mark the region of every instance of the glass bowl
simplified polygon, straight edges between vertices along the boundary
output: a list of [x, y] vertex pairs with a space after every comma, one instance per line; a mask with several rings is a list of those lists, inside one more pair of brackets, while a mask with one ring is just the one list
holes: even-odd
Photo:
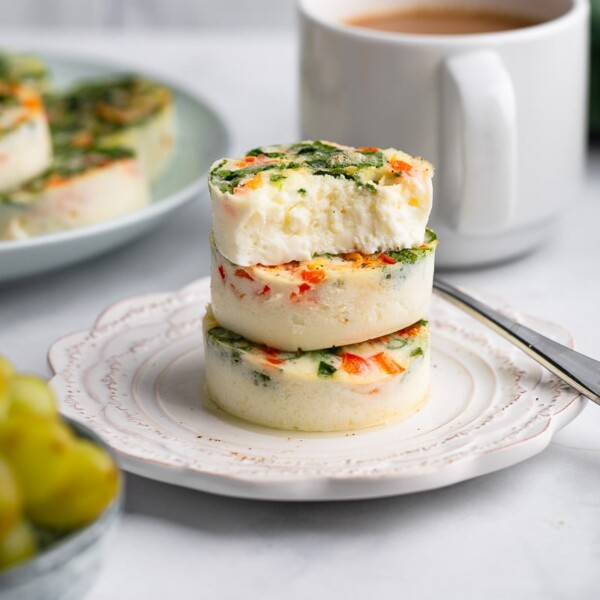
[[[70, 533], [46, 547], [33, 557], [0, 573], [0, 599], [5, 600], [81, 600], [92, 584], [99, 571], [107, 544], [123, 510], [124, 480], [123, 474], [119, 470], [120, 480], [119, 490], [111, 503], [97, 519], [85, 527]], [[114, 454], [96, 434], [84, 425], [63, 417], [77, 435], [95, 442], [107, 450], [116, 462]]]

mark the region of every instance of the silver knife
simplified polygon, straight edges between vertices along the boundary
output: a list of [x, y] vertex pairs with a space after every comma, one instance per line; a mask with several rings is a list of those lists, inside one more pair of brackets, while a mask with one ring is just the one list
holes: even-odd
[[600, 405], [600, 362], [579, 353], [542, 335], [531, 329], [514, 321], [465, 293], [435, 277], [433, 286], [437, 293], [475, 318], [486, 325], [523, 351], [566, 383], [585, 396]]

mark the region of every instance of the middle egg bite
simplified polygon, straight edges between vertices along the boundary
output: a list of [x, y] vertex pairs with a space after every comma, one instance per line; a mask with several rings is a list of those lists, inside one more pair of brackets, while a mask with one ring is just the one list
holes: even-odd
[[295, 261], [275, 266], [256, 265], [241, 267], [231, 262], [220, 253], [212, 239], [211, 288], [214, 315], [220, 324], [252, 341], [285, 351], [315, 350], [357, 343], [391, 333], [408, 326], [422, 318], [427, 310], [431, 296], [435, 250], [437, 239], [433, 231], [427, 229], [423, 245], [368, 255], [355, 252], [339, 255], [318, 255], [307, 261]]

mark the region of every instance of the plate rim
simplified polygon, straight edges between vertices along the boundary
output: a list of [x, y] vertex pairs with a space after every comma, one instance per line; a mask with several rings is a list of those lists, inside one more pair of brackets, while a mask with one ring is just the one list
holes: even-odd
[[[519, 463], [540, 453], [549, 445], [554, 434], [576, 417], [586, 405], [586, 400], [581, 394], [573, 393], [571, 400], [556, 413], [550, 416], [543, 430], [524, 439], [510, 442], [503, 447], [465, 457], [441, 468], [418, 474], [400, 474], [393, 472], [387, 474], [343, 476], [338, 478], [330, 475], [306, 476], [301, 478], [283, 477], [269, 480], [253, 479], [252, 475], [217, 473], [171, 464], [145, 457], [141, 457], [124, 449], [112, 447], [119, 457], [122, 467], [128, 472], [159, 481], [210, 493], [248, 499], [274, 501], [332, 501], [379, 498], [413, 493], [441, 488], [494, 472]], [[99, 314], [90, 328], [59, 338], [49, 349], [48, 362], [54, 374], [49, 384], [54, 387], [59, 379], [63, 352], [75, 339], [83, 337], [93, 331], [107, 313], [120, 306], [133, 305], [143, 299], [163, 297], [180, 294], [197, 286], [209, 286], [211, 277], [203, 277], [177, 291], [139, 295], [121, 300], [109, 306]], [[518, 313], [522, 317], [560, 329], [571, 342], [571, 334], [561, 326], [552, 322]], [[80, 419], [73, 410], [67, 413], [71, 418]], [[93, 423], [83, 420], [86, 425], [93, 428]]]

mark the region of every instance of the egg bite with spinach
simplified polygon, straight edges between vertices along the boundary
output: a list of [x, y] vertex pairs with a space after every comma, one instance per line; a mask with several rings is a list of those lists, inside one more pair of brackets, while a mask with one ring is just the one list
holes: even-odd
[[233, 263], [244, 267], [259, 264], [272, 266], [290, 262], [310, 260], [316, 254], [338, 254], [354, 252], [369, 254], [418, 246], [423, 243], [427, 221], [431, 208], [433, 166], [423, 159], [412, 157], [397, 149], [355, 148], [329, 142], [309, 140], [290, 144], [281, 144], [256, 148], [240, 158], [225, 158], [212, 164], [209, 176], [214, 238], [220, 253]]
[[90, 81], [78, 85], [60, 94], [46, 96], [46, 104], [53, 138], [57, 146], [73, 146], [78, 148], [99, 147], [123, 147], [132, 150], [138, 158], [147, 177], [153, 181], [162, 173], [168, 164], [174, 147], [176, 132], [175, 105], [171, 90], [146, 78], [135, 75], [122, 76]]
[[214, 315], [221, 325], [253, 341], [286, 351], [311, 350], [351, 344], [383, 335], [411, 325], [425, 315], [431, 298], [435, 248], [438, 242], [433, 231], [427, 229], [423, 243], [414, 247], [366, 255], [356, 251], [338, 255], [316, 255], [306, 261], [296, 261], [274, 266], [256, 265], [244, 267], [232, 263], [220, 253], [212, 238], [211, 290]]
[[206, 385], [209, 397], [225, 411], [250, 422], [278, 429], [308, 431], [335, 431], [359, 429], [410, 416], [420, 409], [427, 400], [429, 385], [429, 330], [426, 321], [421, 320], [408, 327], [385, 336], [351, 345], [314, 351], [287, 352], [251, 342], [240, 335], [219, 325], [209, 306], [204, 320], [205, 364]]
[[47, 121], [41, 99], [37, 92], [19, 83], [0, 81], [0, 193], [10, 189], [38, 175], [49, 167], [52, 157], [52, 149]]
[[0, 195], [0, 239], [22, 239], [100, 223], [111, 220], [142, 208], [150, 202], [150, 193], [138, 161], [131, 150], [124, 148], [88, 148], [84, 150], [63, 147], [56, 149], [52, 165], [44, 173], [20, 186]]

